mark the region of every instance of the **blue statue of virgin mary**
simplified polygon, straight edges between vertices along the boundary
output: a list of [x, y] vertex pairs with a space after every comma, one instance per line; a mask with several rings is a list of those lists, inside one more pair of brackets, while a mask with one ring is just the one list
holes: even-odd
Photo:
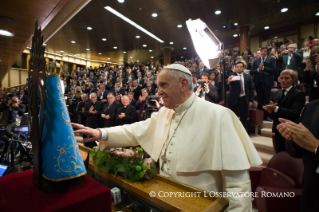
[[52, 181], [61, 181], [75, 178], [86, 174], [86, 170], [73, 132], [63, 93], [61, 88], [59, 76], [61, 65], [55, 62], [48, 64], [48, 75], [46, 81], [46, 89], [47, 95], [45, 111], [46, 116], [44, 122], [43, 132], [41, 141], [42, 143], [42, 174], [45, 179]]

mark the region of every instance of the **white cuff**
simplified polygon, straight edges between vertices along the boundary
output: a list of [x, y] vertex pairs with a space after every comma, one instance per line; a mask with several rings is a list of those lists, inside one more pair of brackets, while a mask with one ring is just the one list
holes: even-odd
[[205, 93], [209, 93], [210, 90], [206, 91], [205, 92]]
[[264, 65], [262, 69], [263, 71], [264, 69]]
[[278, 112], [279, 108], [277, 105], [274, 111], [276, 114]]
[[100, 140], [103, 141], [107, 141], [107, 133], [106, 129], [102, 128], [99, 128], [99, 129], [101, 132], [101, 136]]
[[198, 97], [199, 95], [199, 93], [197, 91], [195, 92]]

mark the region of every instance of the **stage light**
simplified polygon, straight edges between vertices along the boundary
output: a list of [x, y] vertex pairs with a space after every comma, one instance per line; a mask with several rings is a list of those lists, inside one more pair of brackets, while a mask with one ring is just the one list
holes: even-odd
[[214, 34], [201, 19], [191, 20], [191, 19], [185, 22], [189, 31], [196, 51], [198, 55], [206, 66], [207, 67], [211, 69], [215, 68], [219, 62], [220, 59], [222, 43], [219, 40]]

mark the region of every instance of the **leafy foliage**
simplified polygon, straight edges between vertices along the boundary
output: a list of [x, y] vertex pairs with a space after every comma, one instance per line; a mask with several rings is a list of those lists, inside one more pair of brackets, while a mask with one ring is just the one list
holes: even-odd
[[145, 179], [150, 180], [156, 172], [156, 167], [150, 163], [150, 170], [146, 164], [143, 164], [146, 154], [141, 147], [137, 147], [133, 155], [126, 157], [119, 154], [118, 150], [102, 151], [99, 149], [91, 149], [91, 156], [95, 164], [97, 169], [94, 171], [103, 170], [107, 172], [114, 173], [115, 177], [118, 173], [125, 178], [131, 180], [132, 182]]

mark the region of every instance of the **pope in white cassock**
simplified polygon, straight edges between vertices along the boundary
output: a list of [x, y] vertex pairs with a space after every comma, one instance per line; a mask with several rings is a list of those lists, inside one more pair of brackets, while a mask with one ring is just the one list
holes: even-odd
[[[224, 107], [209, 102], [197, 97], [192, 91], [192, 76], [188, 69], [178, 64], [172, 64], [164, 68], [157, 77], [158, 93], [162, 98], [165, 106], [157, 113], [153, 113], [150, 119], [129, 125], [107, 128], [93, 129], [74, 124], [74, 128], [78, 128], [77, 132], [88, 136], [83, 142], [100, 140], [99, 145], [100, 149], [123, 147], [140, 145], [155, 161], [160, 160], [160, 174], [206, 191], [251, 192], [250, 176], [248, 170], [252, 166], [259, 166], [262, 162], [249, 137], [238, 118], [232, 111]], [[230, 202], [226, 211], [233, 211], [244, 212], [252, 210], [251, 197], [225, 197]]]

